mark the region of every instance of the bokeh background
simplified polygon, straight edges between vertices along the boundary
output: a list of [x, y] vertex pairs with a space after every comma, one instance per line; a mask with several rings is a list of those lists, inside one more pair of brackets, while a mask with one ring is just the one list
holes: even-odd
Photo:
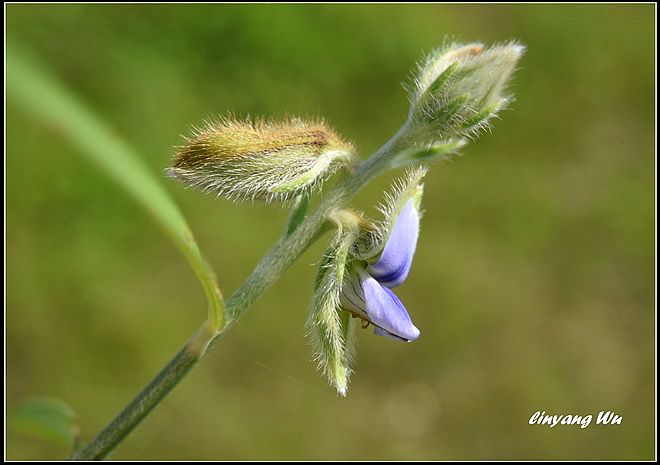
[[[111, 455], [114, 460], [238, 459], [255, 460], [653, 459], [655, 452], [655, 144], [655, 5], [11, 5], [6, 6], [7, 40], [29, 50], [140, 154], [158, 178], [189, 128], [213, 114], [324, 116], [366, 156], [390, 137], [405, 119], [408, 98], [402, 88], [419, 58], [448, 39], [490, 43], [517, 39], [529, 46], [512, 86], [517, 99], [495, 126], [450, 163], [434, 164], [426, 179], [422, 232], [411, 276], [397, 291], [423, 336], [406, 345], [360, 332], [356, 367], [347, 398], [338, 398], [314, 366], [304, 328], [311, 285], [328, 236], [313, 246], [215, 346], [211, 353]], [[6, 407], [10, 410], [29, 395], [62, 398], [76, 410], [83, 440], [90, 440], [157, 372], [198, 328], [206, 313], [205, 294], [184, 259], [140, 206], [58, 133], [9, 99], [6, 112]], [[234, 203], [185, 189], [163, 176], [162, 181], [185, 215], [227, 295], [238, 287], [282, 230], [288, 211], [276, 205]], [[527, 421], [537, 409], [552, 414], [594, 415], [610, 410], [624, 417], [620, 426], [532, 426]], [[57, 459], [67, 457], [69, 450], [10, 431], [6, 437], [8, 459]], [[354, 203], [371, 214], [392, 177], [382, 176], [361, 193]]]

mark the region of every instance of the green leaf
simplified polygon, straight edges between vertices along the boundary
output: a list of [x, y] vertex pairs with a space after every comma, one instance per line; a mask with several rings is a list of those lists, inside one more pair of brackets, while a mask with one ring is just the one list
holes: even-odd
[[17, 407], [9, 416], [9, 426], [14, 431], [48, 441], [73, 447], [77, 435], [78, 429], [74, 422], [76, 416], [74, 410], [61, 400], [45, 398], [30, 398]]
[[310, 196], [308, 192], [297, 195], [294, 200], [287, 224], [287, 235], [289, 235], [295, 230], [305, 217], [310, 203]]
[[342, 396], [346, 396], [348, 382], [351, 372], [350, 364], [353, 358], [354, 346], [353, 334], [354, 324], [348, 312], [340, 309], [340, 295], [343, 282], [348, 272], [350, 247], [354, 242], [357, 231], [350, 229], [344, 233], [336, 236], [334, 242], [326, 252], [318, 272], [310, 307], [310, 312], [307, 323], [315, 357], [321, 370], [327, 375], [329, 381]]
[[208, 318], [216, 332], [225, 325], [224, 301], [213, 271], [201, 254], [192, 233], [179, 209], [151, 171], [143, 163], [135, 151], [109, 128], [66, 87], [8, 38], [6, 61], [8, 96], [25, 109], [54, 127], [86, 156], [130, 193], [160, 225], [186, 258], [204, 287], [209, 305]]
[[467, 143], [465, 139], [452, 139], [436, 143], [427, 147], [415, 148], [402, 152], [393, 159], [390, 166], [394, 168], [406, 165], [412, 163], [427, 162], [436, 159], [445, 159], [450, 155], [455, 154]]

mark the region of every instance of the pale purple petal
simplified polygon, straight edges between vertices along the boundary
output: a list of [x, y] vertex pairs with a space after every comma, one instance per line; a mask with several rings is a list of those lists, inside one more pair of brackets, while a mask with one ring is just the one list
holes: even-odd
[[396, 287], [406, 279], [411, 267], [419, 232], [419, 213], [414, 205], [414, 200], [410, 199], [405, 205], [396, 220], [387, 242], [377, 263], [367, 267], [367, 271], [382, 284], [390, 288]]
[[345, 278], [340, 295], [340, 303], [342, 308], [351, 312], [356, 316], [368, 321], [366, 296], [365, 298], [364, 287], [362, 283], [362, 279], [374, 279], [360, 266], [356, 264], [347, 280]]
[[419, 337], [420, 332], [413, 324], [404, 306], [394, 293], [367, 274], [361, 274], [359, 283], [363, 292], [365, 303], [364, 310], [368, 317], [369, 321], [376, 326], [375, 334], [385, 336], [397, 340], [409, 342]]

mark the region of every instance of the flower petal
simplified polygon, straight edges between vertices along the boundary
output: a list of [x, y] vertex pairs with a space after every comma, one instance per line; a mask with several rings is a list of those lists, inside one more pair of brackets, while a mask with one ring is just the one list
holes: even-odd
[[410, 269], [415, 251], [419, 232], [419, 213], [414, 205], [414, 199], [410, 198], [396, 220], [378, 261], [373, 265], [367, 266], [367, 271], [382, 284], [390, 288], [396, 287], [406, 279]]
[[381, 328], [376, 326], [374, 330], [374, 334], [377, 335], [384, 336], [391, 339], [400, 341], [405, 342], [410, 342], [414, 339], [404, 339], [400, 337], [386, 331]]
[[361, 267], [357, 266], [345, 284], [341, 296], [342, 307], [350, 311], [357, 316], [370, 322], [376, 327], [375, 334], [406, 342], [410, 342], [420, 336], [420, 332], [413, 324], [404, 306], [395, 294], [389, 289], [382, 285]]

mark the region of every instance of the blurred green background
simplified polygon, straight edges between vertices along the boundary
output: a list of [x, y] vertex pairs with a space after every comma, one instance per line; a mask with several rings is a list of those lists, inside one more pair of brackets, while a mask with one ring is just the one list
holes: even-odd
[[[154, 174], [160, 178], [183, 134], [212, 114], [324, 116], [366, 156], [388, 139], [406, 118], [407, 97], [401, 86], [421, 56], [449, 39], [490, 43], [517, 39], [529, 46], [511, 87], [517, 99], [486, 134], [450, 163], [435, 164], [426, 179], [422, 232], [410, 278], [396, 291], [423, 334], [415, 343], [403, 344], [360, 331], [356, 369], [346, 398], [339, 398], [315, 369], [304, 327], [312, 282], [328, 236], [313, 246], [215, 346], [211, 353], [111, 455], [114, 460], [238, 459], [251, 460], [653, 459], [655, 448], [655, 288], [654, 5], [11, 5], [6, 6], [7, 40], [29, 50], [141, 155]], [[198, 328], [206, 314], [203, 290], [183, 258], [141, 207], [63, 137], [8, 98], [6, 132], [6, 406], [10, 410], [30, 394], [64, 399], [77, 412], [83, 440], [88, 441], [145, 385]], [[185, 189], [164, 176], [161, 180], [185, 214], [226, 295], [238, 287], [282, 230], [288, 211], [276, 205], [234, 203]], [[593, 414], [610, 409], [623, 417], [622, 425], [556, 426], [528, 425], [529, 417], [538, 409], [549, 414]], [[70, 451], [9, 431], [6, 441], [8, 459], [62, 459]], [[355, 204], [370, 213], [390, 180], [384, 175], [358, 196]]]

